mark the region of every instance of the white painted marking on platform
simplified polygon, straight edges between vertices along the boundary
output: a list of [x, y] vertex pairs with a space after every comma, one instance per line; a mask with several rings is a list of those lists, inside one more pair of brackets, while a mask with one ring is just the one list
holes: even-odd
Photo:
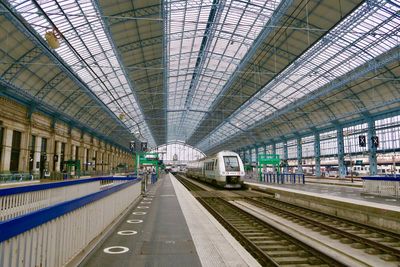
[[369, 199], [376, 198], [374, 196], [365, 196], [363, 197]]
[[125, 230], [117, 232], [117, 234], [122, 235], [133, 235], [137, 234], [137, 231], [129, 230]]
[[145, 212], [134, 212], [131, 214], [136, 215], [144, 215], [147, 213]]
[[177, 195], [173, 195], [169, 194], [171, 195], [159, 195], [162, 197], [175, 197]]
[[[120, 254], [125, 253], [129, 251], [129, 248], [120, 246], [112, 246], [114, 247], [109, 247], [104, 249], [103, 251], [106, 253], [111, 254]], [[113, 250], [118, 250], [116, 251], [111, 251]]]
[[143, 202], [142, 200], [141, 204], [151, 204], [151, 202]]
[[144, 221], [142, 220], [137, 219], [133, 219], [132, 220], [128, 220], [125, 222], [129, 223], [134, 224], [142, 223]]
[[150, 207], [146, 206], [139, 206], [136, 208], [143, 209], [148, 209]]
[[398, 200], [394, 199], [385, 199], [385, 201], [387, 201], [390, 202], [388, 201], [394, 202]]

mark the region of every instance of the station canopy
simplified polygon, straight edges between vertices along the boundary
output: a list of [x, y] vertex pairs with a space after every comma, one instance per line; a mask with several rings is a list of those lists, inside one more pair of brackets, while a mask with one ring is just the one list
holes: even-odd
[[[32, 0], [6, 0], [0, 2], [0, 95], [8, 96], [42, 110], [63, 121], [106, 137], [127, 148], [131, 139], [146, 142], [153, 148], [176, 140], [195, 147], [208, 154], [224, 149], [233, 149], [285, 137], [297, 136], [334, 125], [392, 111], [399, 108], [400, 92], [399, 82], [400, 0], [327, 0], [323, 1], [283, 0], [128, 0]], [[59, 48], [51, 46], [49, 38], [59, 42]]]

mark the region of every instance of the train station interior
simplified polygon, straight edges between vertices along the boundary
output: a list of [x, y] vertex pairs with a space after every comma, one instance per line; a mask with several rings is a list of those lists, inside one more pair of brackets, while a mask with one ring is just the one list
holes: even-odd
[[400, 266], [400, 0], [41, 0], [0, 0], [0, 266], [296, 266]]

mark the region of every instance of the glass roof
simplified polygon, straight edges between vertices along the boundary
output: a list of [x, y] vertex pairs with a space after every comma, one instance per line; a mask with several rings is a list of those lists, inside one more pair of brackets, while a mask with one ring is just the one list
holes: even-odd
[[[149, 146], [153, 146], [155, 143], [152, 135], [145, 121], [140, 107], [134, 95], [132, 86], [127, 75], [124, 70], [108, 35], [105, 30], [105, 26], [101, 17], [93, 1], [87, 0], [78, 1], [70, 0], [60, 0], [56, 1], [36, 1], [63, 35], [66, 39], [61, 41], [61, 45], [55, 51], [71, 68], [95, 95], [140, 139], [145, 139], [149, 142]], [[51, 30], [53, 27], [43, 14], [32, 1], [10, 0], [9, 2], [15, 9], [36, 31], [43, 39], [46, 32]], [[66, 40], [72, 45], [73, 49], [64, 41]], [[142, 137], [138, 135], [140, 131]]]
[[247, 1], [229, 0], [213, 5], [213, 0], [198, 0], [188, 1], [166, 0], [166, 11], [168, 15], [167, 28], [167, 63], [168, 111], [174, 111], [168, 113], [168, 140], [185, 140], [192, 135], [198, 124], [203, 118], [213, 102], [221, 91], [266, 24], [281, 1], [275, 0], [259, 0]]
[[399, 33], [400, 29], [399, 5], [400, 1], [375, 1], [373, 5], [368, 2], [364, 3], [335, 27], [287, 68], [279, 74], [253, 97], [232, 114], [228, 119], [202, 140], [197, 146], [204, 151], [224, 142], [242, 129], [244, 130], [272, 114], [276, 110], [284, 108], [295, 101], [311, 93], [366, 63], [371, 62], [378, 56], [399, 45], [400, 39]]

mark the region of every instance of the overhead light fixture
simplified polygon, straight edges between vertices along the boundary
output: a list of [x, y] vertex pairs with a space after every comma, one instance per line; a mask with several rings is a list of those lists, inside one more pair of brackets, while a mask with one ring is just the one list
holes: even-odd
[[61, 39], [61, 35], [59, 31], [55, 28], [52, 29], [54, 30], [47, 31], [45, 34], [45, 38], [48, 44], [52, 49], [56, 49], [60, 47], [60, 44], [59, 39]]

